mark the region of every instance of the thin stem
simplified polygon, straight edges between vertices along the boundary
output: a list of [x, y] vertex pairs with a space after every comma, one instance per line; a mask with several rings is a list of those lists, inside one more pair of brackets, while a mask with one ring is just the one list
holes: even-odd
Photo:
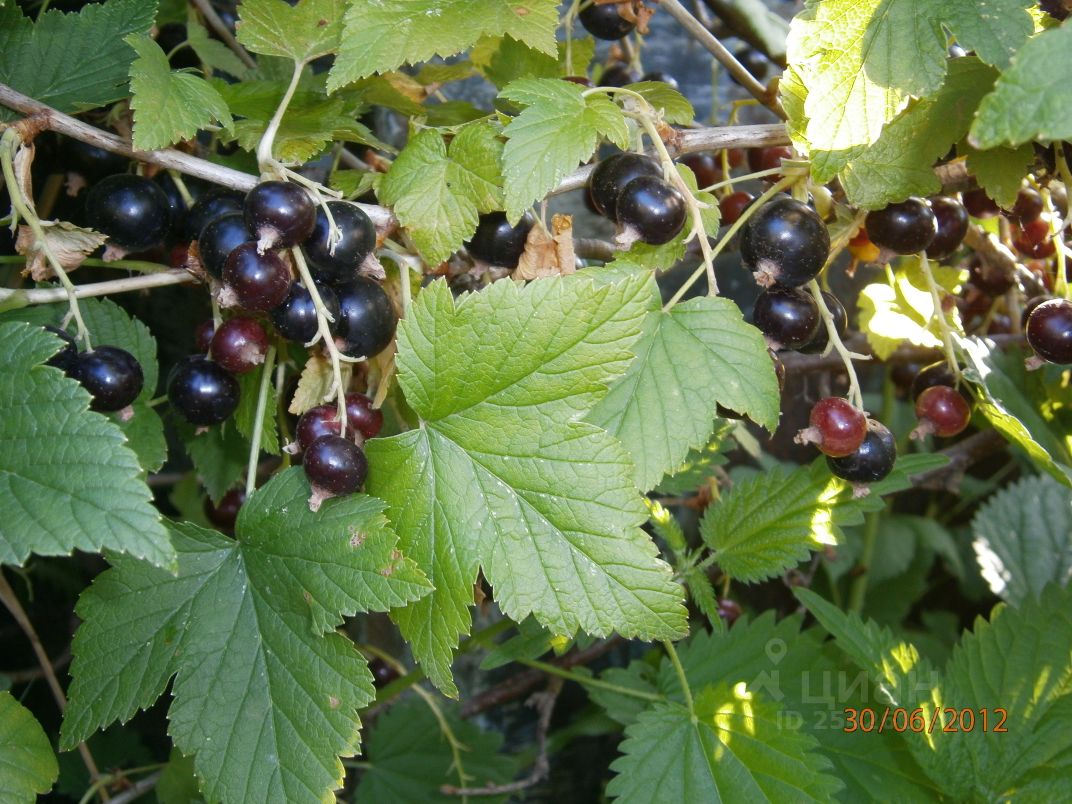
[[186, 186], [180, 172], [174, 169], [168, 169], [168, 173], [185, 204], [188, 208], [193, 206], [195, 200], [189, 190]]
[[849, 402], [862, 411], [864, 406], [862, 393], [853, 362], [854, 357], [864, 358], [864, 356], [855, 355], [846, 348], [837, 330], [834, 319], [822, 295], [821, 289], [817, 281], [813, 279], [808, 284], [808, 288], [814, 299], [821, 315], [828, 334], [829, 342], [842, 358], [850, 384], [849, 395]]
[[955, 377], [959, 380], [961, 373], [954, 347], [952, 333], [942, 307], [939, 289], [929, 265], [929, 261], [924, 251], [920, 255], [920, 265], [927, 282], [931, 296], [934, 312], [942, 338], [946, 360]]
[[515, 662], [539, 670], [548, 674], [560, 677], [590, 688], [601, 689], [635, 698], [656, 702], [661, 702], [665, 699], [659, 695], [618, 685], [570, 671], [548, 663], [537, 660], [518, 658]]
[[[74, 297], [78, 299], [103, 296], [167, 286], [198, 282], [197, 278], [183, 270], [166, 270], [157, 273], [72, 287]], [[39, 289], [0, 289], [0, 308], [9, 308], [30, 305], [55, 303], [69, 300], [72, 293], [64, 288], [41, 288]]]
[[289, 84], [258, 145], [257, 152], [258, 166], [263, 175], [267, 173], [274, 161], [273, 154], [273, 144], [287, 109], [298, 87], [306, 63], [303, 59], [295, 62], [293, 73]]
[[[713, 192], [724, 187], [728, 187], [732, 188], [733, 184], [762, 178], [783, 173], [785, 168], [780, 166], [736, 177], [728, 178], [706, 187], [699, 189], [703, 192]], [[729, 164], [728, 157], [723, 149], [722, 156], [722, 168], [725, 175], [729, 176], [731, 171]]]
[[[465, 772], [461, 754], [462, 750], [471, 750], [458, 740], [445, 717], [439, 705], [427, 690], [418, 685], [413, 688], [415, 693], [422, 698], [433, 714], [441, 732], [446, 739], [450, 748], [452, 756], [452, 763], [457, 774], [461, 786], [464, 788], [471, 776]], [[463, 802], [467, 800], [463, 795]]]
[[1044, 186], [1041, 191], [1045, 209], [1049, 217], [1050, 225], [1050, 235], [1055, 245], [1056, 266], [1057, 270], [1054, 285], [1055, 293], [1062, 298], [1070, 298], [1070, 291], [1066, 274], [1066, 257], [1061, 234], [1062, 226], [1056, 213], [1049, 188]]
[[683, 666], [672, 642], [668, 640], [663, 640], [663, 645], [669, 657], [677, 675], [685, 700], [686, 706], [690, 713], [695, 715], [694, 701], [689, 683]]
[[332, 366], [333, 376], [333, 389], [337, 397], [338, 410], [337, 414], [340, 425], [340, 435], [345, 436], [347, 422], [345, 396], [346, 389], [343, 383], [341, 365], [342, 359], [331, 332], [330, 323], [333, 319], [323, 301], [299, 247], [294, 247], [291, 252], [303, 283], [309, 292], [317, 314], [318, 334], [326, 349]]
[[256, 487], [256, 479], [259, 460], [268, 392], [272, 378], [272, 373], [277, 349], [273, 343], [267, 350], [263, 364], [252, 434], [249, 460], [247, 466], [246, 485], [245, 489], [247, 498], [252, 495]]
[[[132, 271], [144, 274], [162, 273], [172, 270], [166, 265], [146, 261], [134, 260], [114, 260], [108, 261], [97, 258], [87, 258], [82, 261], [81, 266]], [[17, 265], [27, 263], [27, 258], [22, 255], [6, 255], [0, 257], [0, 264], [8, 264]]]

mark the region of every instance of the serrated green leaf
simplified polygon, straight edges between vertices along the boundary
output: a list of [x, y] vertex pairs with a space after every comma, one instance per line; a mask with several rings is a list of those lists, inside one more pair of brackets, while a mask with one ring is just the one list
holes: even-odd
[[[483, 731], [471, 721], [462, 720], [450, 709], [444, 715], [455, 737], [466, 748], [462, 753], [465, 781], [461, 783], [450, 747], [432, 711], [425, 702], [411, 698], [394, 706], [378, 719], [367, 740], [366, 751], [371, 767], [362, 775], [355, 794], [357, 800], [373, 802], [404, 802], [408, 804], [443, 803], [458, 800], [440, 791], [443, 785], [475, 787], [507, 783], [513, 779], [518, 767], [517, 756], [499, 753], [503, 740], [498, 732]], [[482, 801], [503, 802], [504, 796], [481, 796]]]
[[659, 112], [667, 123], [684, 125], [692, 123], [695, 119], [695, 111], [691, 103], [679, 92], [663, 81], [646, 81], [628, 85], [628, 89], [638, 93]]
[[183, 140], [193, 138], [199, 130], [215, 122], [223, 126], [231, 126], [232, 120], [226, 104], [218, 92], [205, 80], [191, 73], [170, 70], [166, 54], [154, 40], [144, 35], [131, 35], [125, 40], [139, 54], [130, 67], [131, 104], [134, 114], [133, 142], [135, 147], [142, 150], [151, 150], [168, 147]]
[[1072, 62], [1066, 57], [1072, 45], [1072, 25], [1064, 24], [1059, 27], [1042, 32], [1026, 43], [1018, 53], [1012, 64], [998, 80], [992, 93], [981, 102], [969, 139], [974, 148], [986, 149], [1001, 145], [1015, 146], [1033, 139], [1048, 141], [1072, 139]]
[[58, 776], [59, 770], [55, 754], [45, 732], [31, 712], [24, 707], [8, 692], [0, 692], [0, 802], [31, 802], [50, 791]]
[[137, 400], [132, 405], [133, 415], [125, 419], [116, 418], [116, 423], [122, 431], [128, 442], [129, 446], [134, 452], [142, 469], [148, 473], [156, 472], [162, 467], [167, 458], [168, 447], [161, 418], [145, 401]]
[[603, 134], [619, 144], [628, 143], [628, 131], [622, 111], [604, 95], [583, 96], [583, 88], [573, 83], [554, 79], [522, 79], [511, 84], [500, 93], [500, 97], [527, 106], [504, 130], [507, 141], [503, 154], [503, 169], [506, 209], [509, 220], [516, 223], [532, 203], [548, 193], [567, 173], [592, 156]]
[[[566, 43], [559, 42], [557, 57], [507, 36], [499, 38], [490, 37], [483, 39], [474, 46], [471, 55], [474, 64], [485, 77], [501, 89], [510, 83], [521, 78], [557, 78], [569, 74], [566, 65]], [[589, 36], [571, 41], [572, 53], [573, 75], [584, 75], [595, 54], [595, 42]]]
[[46, 11], [32, 24], [13, 3], [0, 10], [0, 81], [41, 102], [67, 113], [104, 105], [125, 97], [129, 67], [136, 54], [123, 38], [131, 34], [147, 34], [153, 23], [157, 5], [156, 0], [110, 0], [105, 3], [86, 5], [80, 12], [67, 14], [54, 10]]
[[[306, 103], [299, 102], [291, 105], [284, 116], [273, 144], [273, 154], [280, 160], [287, 163], [301, 163], [311, 159], [323, 151], [328, 144], [335, 141], [361, 143], [379, 147], [384, 146], [367, 127], [355, 120], [352, 112], [342, 98], [336, 97], [327, 99], [320, 98]], [[267, 124], [267, 119], [248, 118], [234, 122], [233, 130], [239, 146], [248, 151], [255, 152]], [[384, 150], [391, 152], [393, 148], [386, 146]]]
[[691, 450], [683, 462], [663, 478], [654, 493], [670, 496], [677, 496], [694, 493], [713, 476], [715, 467], [724, 465], [728, 460], [725, 454], [736, 445], [731, 436], [736, 429], [735, 423], [722, 419], [715, 421], [712, 436], [708, 444], [699, 449]]
[[501, 208], [503, 203], [499, 170], [502, 147], [493, 128], [486, 124], [473, 124], [462, 128], [447, 147], [439, 131], [430, 129], [418, 133], [401, 152], [380, 184], [380, 196], [385, 203], [391, 205], [403, 226], [409, 230], [418, 248], [431, 263], [439, 262], [447, 258], [475, 233], [478, 223], [478, 215]]
[[192, 13], [186, 21], [187, 40], [200, 61], [214, 71], [223, 72], [239, 79], [245, 79], [249, 73], [249, 69], [235, 53], [222, 42], [210, 37], [208, 31]]
[[94, 552], [104, 548], [125, 552], [165, 567], [173, 562], [174, 554], [159, 516], [150, 503], [152, 495], [141, 478], [141, 468], [118, 427], [102, 415], [88, 410], [90, 395], [77, 383], [64, 377], [58, 369], [40, 365], [60, 348], [58, 337], [25, 323], [0, 324], [0, 340], [5, 344], [0, 364], [0, 563], [22, 564], [29, 554], [66, 555], [76, 548]]
[[443, 690], [456, 692], [449, 671], [452, 648], [470, 626], [469, 605], [478, 568], [483, 567], [501, 609], [516, 622], [531, 614], [557, 634], [617, 632], [652, 639], [681, 633], [685, 625], [680, 589], [639, 526], [648, 515], [633, 483], [631, 463], [620, 444], [602, 430], [581, 420], [627, 366], [648, 304], [644, 278], [596, 288], [586, 277], [575, 275], [518, 285], [505, 280], [456, 301], [443, 281], [426, 286], [399, 330], [398, 377], [407, 401], [422, 418], [420, 429], [368, 443], [370, 492], [387, 500], [404, 549], [436, 584], [434, 594], [393, 615], [429, 677]]
[[555, 636], [533, 618], [529, 617], [517, 625], [518, 633], [491, 648], [480, 663], [480, 670], [492, 670], [506, 665], [519, 659], [535, 659], [551, 650]]
[[237, 40], [252, 52], [272, 56], [289, 58], [296, 62], [303, 62], [335, 51], [339, 46], [345, 0], [301, 0], [293, 4], [280, 0], [243, 0], [239, 9], [240, 17], [237, 26]]
[[[589, 697], [604, 710], [608, 716], [624, 726], [630, 726], [651, 704], [644, 699], [603, 687], [593, 687], [588, 690]], [[634, 690], [651, 695], [658, 695], [657, 680], [658, 667], [648, 661], [640, 660], [632, 660], [627, 667], [611, 667], [600, 674], [600, 679], [616, 686]]]
[[587, 418], [625, 443], [636, 464], [636, 482], [641, 491], [653, 488], [663, 476], [679, 467], [692, 449], [703, 446], [711, 434], [718, 404], [747, 415], [772, 431], [778, 426], [780, 397], [774, 369], [761, 333], [743, 319], [741, 312], [731, 300], [715, 297], [694, 298], [664, 313], [655, 280], [649, 279], [649, 311], [642, 334], [634, 349], [638, 356]]
[[451, 56], [468, 48], [484, 36], [509, 36], [549, 55], [556, 54], [555, 31], [558, 24], [558, 0], [397, 0], [393, 2], [372, 4], [358, 0], [350, 4], [345, 16], [342, 45], [328, 80], [329, 92], [377, 72], [392, 70], [404, 64], [427, 60], [434, 56]]
[[1024, 144], [1015, 149], [1002, 147], [981, 151], [966, 144], [957, 151], [967, 155], [968, 172], [975, 177], [978, 183], [986, 192], [988, 196], [1004, 208], [1011, 208], [1022, 186], [1023, 180], [1034, 157], [1034, 150], [1031, 144]]
[[356, 648], [335, 630], [345, 616], [402, 605], [422, 595], [429, 586], [419, 570], [399, 554], [380, 501], [359, 494], [326, 501], [316, 515], [308, 510], [309, 485], [300, 469], [294, 467], [274, 477], [248, 500], [239, 513], [236, 541], [190, 524], [173, 524], [170, 528], [179, 557], [177, 576], [122, 557], [84, 593], [76, 609], [83, 622], [74, 639], [69, 702], [61, 743], [69, 748], [96, 729], [151, 705], [171, 681], [173, 701], [168, 713], [175, 747], [194, 758], [206, 797], [227, 802], [259, 800], [322, 801], [343, 782], [342, 757], [358, 751], [358, 710], [373, 698], [372, 677]]
[[783, 724], [781, 706], [752, 692], [742, 683], [732, 687], [724, 683], [703, 688], [695, 697], [695, 717], [678, 703], [657, 704], [639, 715], [636, 722], [626, 729], [626, 739], [619, 748], [623, 755], [610, 766], [617, 774], [608, 785], [607, 793], [620, 802], [685, 801], [826, 801], [843, 786], [829, 771], [831, 763], [817, 751], [817, 742], [808, 734]]
[[1047, 476], [1025, 478], [993, 495], [979, 510], [972, 522], [973, 546], [980, 568], [992, 591], [1007, 602], [1019, 604], [1029, 597], [1038, 597], [1048, 583], [1065, 586], [1072, 577], [1072, 503], [1068, 488]]
[[[256, 420], [256, 411], [261, 379], [263, 375], [263, 366], [238, 377], [241, 390], [239, 405], [234, 414], [234, 424], [238, 431], [248, 442], [252, 443], [252, 435]], [[260, 450], [272, 455], [280, 455], [280, 449], [276, 416], [278, 403], [274, 383], [269, 380], [263, 419]]]
[[249, 455], [249, 443], [229, 424], [210, 427], [198, 433], [194, 427], [182, 423], [178, 429], [198, 476], [212, 500], [218, 503], [224, 494], [244, 478]]
[[758, 48], [778, 64], [785, 61], [786, 40], [789, 30], [787, 21], [762, 0], [704, 0], [709, 8], [734, 31], [743, 39]]

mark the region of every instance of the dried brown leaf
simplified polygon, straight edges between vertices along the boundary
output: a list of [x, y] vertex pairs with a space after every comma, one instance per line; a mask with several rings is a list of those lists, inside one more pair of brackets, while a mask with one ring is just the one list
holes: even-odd
[[526, 280], [573, 273], [576, 269], [576, 260], [573, 246], [572, 227], [572, 217], [568, 215], [556, 214], [552, 217], [550, 232], [539, 223], [533, 227], [528, 236], [525, 249], [513, 274], [514, 279]]
[[26, 225], [20, 225], [15, 246], [18, 253], [28, 257], [25, 271], [36, 281], [46, 281], [56, 276], [45, 255], [45, 245], [65, 271], [71, 271], [79, 267], [88, 255], [105, 243], [106, 236], [90, 229], [85, 229], [63, 221], [40, 221], [44, 236], [44, 245], [38, 242], [31, 228]]

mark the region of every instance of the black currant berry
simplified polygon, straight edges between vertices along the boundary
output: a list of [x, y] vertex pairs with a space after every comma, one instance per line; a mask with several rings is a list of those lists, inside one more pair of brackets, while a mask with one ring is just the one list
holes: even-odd
[[[822, 291], [821, 294], [834, 321], [835, 330], [840, 338], [844, 339], [848, 326], [848, 316], [845, 307], [837, 297], [826, 291]], [[825, 322], [821, 322], [814, 338], [798, 350], [803, 353], [812, 354], [822, 353], [826, 348], [829, 342], [829, 334]]]
[[291, 278], [288, 267], [275, 252], [258, 253], [257, 243], [249, 241], [233, 249], [225, 262], [223, 278], [228, 287], [232, 290], [239, 305], [245, 310], [251, 312], [265, 312], [281, 304], [286, 298], [290, 290]]
[[251, 242], [251, 235], [246, 225], [242, 212], [232, 212], [218, 216], [203, 228], [198, 239], [198, 248], [201, 262], [208, 273], [217, 279], [221, 279], [227, 258], [233, 250], [243, 243]]
[[[949, 386], [958, 387], [957, 379], [946, 361], [939, 361], [928, 365], [919, 370], [912, 381], [910, 391], [910, 398], [914, 403], [926, 389], [936, 386]], [[960, 386], [958, 391], [969, 402], [972, 398], [966, 388]]]
[[811, 295], [796, 289], [772, 288], [763, 291], [758, 297], [753, 308], [753, 322], [767, 337], [772, 347], [776, 349], [797, 349], [813, 340], [822, 321], [817, 305]]
[[710, 152], [700, 152], [691, 154], [681, 157], [679, 161], [686, 166], [693, 172], [699, 188], [705, 188], [722, 181], [724, 177], [717, 154]]
[[625, 185], [642, 176], [662, 177], [663, 171], [658, 162], [650, 157], [634, 153], [621, 153], [610, 156], [597, 164], [589, 180], [590, 197], [597, 210], [611, 220], [617, 220], [617, 201]]
[[1026, 302], [1021, 312], [1021, 328], [1025, 328], [1028, 319], [1033, 311], [1041, 304], [1046, 301], [1057, 298], [1048, 294], [1045, 294], [1033, 297]]
[[991, 297], [1002, 296], [1015, 285], [1015, 274], [1001, 266], [987, 262], [976, 256], [969, 263], [969, 273], [972, 285]]
[[55, 145], [61, 157], [73, 171], [78, 173], [91, 182], [99, 180], [111, 175], [125, 173], [129, 168], [130, 160], [121, 155], [78, 140], [57, 135]]
[[173, 410], [192, 424], [203, 426], [218, 424], [230, 417], [237, 407], [240, 399], [240, 386], [234, 376], [220, 365], [200, 355], [186, 357], [173, 368], [168, 379], [167, 394]]
[[864, 413], [844, 399], [836, 397], [828, 397], [818, 401], [812, 408], [809, 419], [809, 427], [800, 431], [795, 438], [796, 443], [814, 443], [820, 451], [830, 457], [845, 457], [859, 449], [867, 433], [867, 419]]
[[388, 346], [393, 338], [397, 323], [397, 316], [389, 297], [379, 284], [366, 278], [360, 277], [351, 282], [336, 288], [340, 311], [333, 330], [342, 351], [350, 357], [372, 357]]
[[303, 466], [310, 483], [316, 488], [337, 496], [350, 494], [358, 490], [365, 481], [368, 471], [368, 463], [364, 453], [353, 441], [337, 435], [325, 435], [317, 439], [304, 451]]
[[308, 192], [296, 184], [278, 181], [266, 181], [255, 186], [246, 196], [244, 207], [247, 226], [257, 239], [259, 249], [291, 247], [307, 240], [314, 230], [316, 218], [315, 206]]
[[729, 226], [737, 222], [746, 209], [751, 206], [755, 199], [753, 195], [744, 191], [736, 191], [720, 198], [719, 205], [722, 226]]
[[1013, 206], [1007, 214], [1010, 219], [1021, 226], [1039, 218], [1043, 211], [1044, 205], [1042, 198], [1039, 192], [1029, 187], [1024, 187], [1019, 191]]
[[848, 456], [837, 458], [827, 457], [827, 463], [833, 475], [855, 484], [863, 484], [877, 482], [886, 477], [894, 467], [897, 455], [896, 442], [892, 433], [882, 424], [873, 420], [868, 420], [867, 433], [858, 449]]
[[669, 242], [682, 230], [688, 215], [686, 200], [681, 192], [660, 177], [652, 176], [641, 176], [626, 184], [617, 200], [617, 218], [620, 225], [635, 231], [641, 241], [653, 245], [659, 245]]
[[110, 242], [128, 251], [140, 251], [162, 243], [171, 226], [171, 215], [166, 196], [157, 184], [146, 178], [130, 174], [116, 174], [103, 180], [91, 188], [86, 199], [87, 220], [92, 228], [108, 236]]
[[740, 605], [734, 600], [727, 598], [718, 599], [718, 615], [728, 626], [733, 624], [743, 613]]
[[757, 282], [766, 287], [777, 284], [783, 287], [797, 287], [815, 278], [824, 266], [829, 255], [830, 241], [826, 226], [816, 212], [807, 205], [787, 196], [781, 196], [770, 201], [754, 213], [743, 226], [741, 234], [741, 254], [745, 262], [755, 273]]
[[[749, 170], [753, 172], [759, 172], [781, 167], [782, 160], [793, 159], [793, 150], [787, 146], [770, 146], [766, 147], [748, 149], [747, 158]], [[780, 173], [767, 177], [767, 181], [780, 179]]]
[[373, 684], [378, 689], [383, 687], [400, 677], [399, 673], [390, 665], [381, 658], [377, 657], [369, 661], [369, 669], [373, 676]]
[[1065, 299], [1053, 299], [1039, 304], [1028, 317], [1026, 328], [1026, 336], [1028, 343], [1039, 357], [1046, 361], [1062, 365], [1072, 363], [1072, 302]]
[[79, 381], [93, 397], [90, 406], [93, 410], [110, 412], [120, 410], [133, 403], [142, 390], [144, 380], [141, 366], [132, 354], [118, 347], [100, 346], [95, 349], [79, 354], [71, 374], [73, 378]]
[[321, 437], [327, 435], [340, 435], [341, 429], [338, 413], [338, 407], [334, 404], [322, 404], [309, 409], [302, 414], [295, 428], [295, 441], [299, 450], [304, 451], [314, 442]]
[[43, 328], [58, 336], [64, 343], [60, 351], [47, 360], [44, 364], [60, 369], [70, 376], [78, 359], [78, 349], [75, 339], [63, 329], [46, 324]]
[[222, 322], [215, 332], [211, 342], [211, 357], [223, 368], [233, 373], [245, 373], [263, 363], [269, 346], [267, 334], [259, 322], [251, 318], [235, 317]]
[[[195, 202], [188, 212], [183, 224], [183, 235], [186, 240], [193, 240], [198, 239], [207, 225], [219, 217], [234, 213], [242, 213], [244, 205], [244, 196], [237, 192], [220, 188], [214, 188], [201, 195]], [[248, 233], [246, 239], [250, 239]]]
[[911, 438], [918, 439], [930, 434], [942, 437], [950, 437], [963, 431], [970, 421], [971, 409], [965, 398], [952, 387], [947, 385], [936, 385], [925, 389], [915, 401], [915, 412], [921, 424], [911, 432]]
[[[288, 340], [298, 343], [308, 343], [316, 337], [318, 330], [318, 321], [315, 307], [311, 294], [303, 284], [295, 282], [291, 287], [287, 298], [270, 313], [272, 321], [279, 333]], [[325, 307], [332, 317], [337, 320], [339, 316], [339, 302], [336, 294], [329, 286], [317, 284], [317, 290]]]
[[600, 78], [600, 86], [607, 87], [623, 87], [627, 85], [639, 82], [640, 78], [639, 74], [626, 64], [621, 62], [617, 62], [607, 67], [603, 72]]
[[954, 198], [943, 196], [930, 198], [929, 203], [936, 220], [936, 235], [926, 250], [927, 256], [932, 259], [940, 260], [951, 256], [960, 246], [968, 230], [969, 216], [964, 206]]
[[594, 3], [581, 10], [578, 16], [584, 28], [596, 38], [606, 40], [620, 40], [634, 30], [635, 24], [626, 19], [619, 13], [615, 4], [599, 4]]
[[366, 438], [374, 438], [382, 429], [384, 418], [381, 410], [373, 408], [373, 401], [367, 396], [356, 392], [345, 395], [347, 422], [347, 426], [361, 433]]
[[213, 319], [206, 319], [197, 326], [194, 332], [194, 340], [196, 351], [203, 354], [207, 354], [211, 347], [212, 339], [215, 333], [215, 323]]
[[935, 238], [938, 229], [935, 215], [924, 200], [916, 197], [911, 197], [902, 202], [890, 204], [883, 209], [869, 212], [865, 220], [865, 226], [869, 237], [874, 244], [891, 252], [902, 255], [915, 254], [925, 250]]
[[962, 194], [962, 200], [965, 207], [971, 216], [980, 219], [984, 219], [993, 217], [999, 214], [1000, 209], [996, 203], [986, 194], [985, 190], [981, 188], [967, 191]]
[[341, 235], [332, 251], [329, 241], [329, 222], [323, 207], [316, 207], [314, 230], [303, 245], [306, 256], [315, 278], [325, 281], [344, 281], [353, 277], [361, 264], [376, 246], [376, 229], [370, 218], [357, 205], [343, 201], [331, 201], [326, 204]]
[[208, 520], [218, 528], [226, 532], [233, 532], [239, 512], [246, 499], [245, 489], [232, 489], [227, 491], [217, 504], [213, 504], [211, 498], [206, 497], [204, 505], [204, 511]]
[[528, 235], [534, 223], [532, 217], [526, 214], [515, 226], [510, 225], [504, 212], [494, 212], [480, 216], [476, 231], [471, 239], [464, 244], [472, 256], [492, 265], [508, 268], [516, 268], [524, 250]]

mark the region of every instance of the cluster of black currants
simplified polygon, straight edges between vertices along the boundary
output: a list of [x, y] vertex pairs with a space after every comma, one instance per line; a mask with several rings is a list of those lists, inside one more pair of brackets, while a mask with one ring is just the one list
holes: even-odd
[[309, 503], [315, 511], [324, 498], [354, 493], [364, 484], [368, 471], [368, 461], [362, 449], [365, 440], [376, 436], [383, 426], [383, 413], [373, 407], [372, 400], [360, 393], [348, 393], [345, 397], [346, 426], [344, 435], [337, 404], [319, 405], [308, 410], [299, 418], [295, 432], [295, 441], [287, 450], [299, 457], [314, 491]]
[[91, 396], [90, 409], [103, 412], [121, 411], [131, 405], [141, 393], [144, 382], [142, 369], [135, 357], [126, 350], [113, 346], [99, 346], [91, 350], [80, 352], [73, 337], [63, 330], [52, 326], [45, 326], [47, 330], [60, 337], [64, 342], [63, 348], [45, 364], [61, 369], [69, 376], [81, 383]]
[[664, 178], [663, 169], [659, 162], [643, 154], [631, 153], [619, 153], [600, 161], [592, 172], [588, 186], [589, 198], [597, 212], [616, 222], [620, 226], [619, 242], [626, 246], [637, 240], [654, 245], [660, 245], [669, 242], [681, 232], [687, 219], [688, 211], [686, 200], [682, 193]]

